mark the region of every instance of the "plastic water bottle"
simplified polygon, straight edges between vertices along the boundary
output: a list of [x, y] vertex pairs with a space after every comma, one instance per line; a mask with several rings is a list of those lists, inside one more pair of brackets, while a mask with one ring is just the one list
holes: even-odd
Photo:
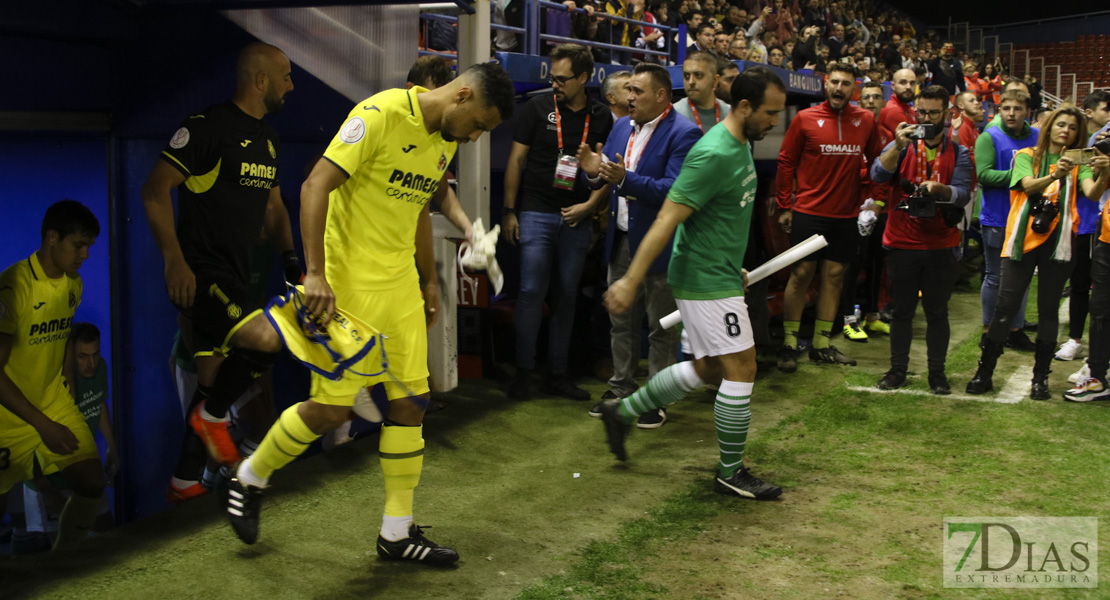
[[860, 305], [856, 304], [854, 307], [854, 317], [857, 324], [862, 323], [862, 316], [861, 312]]

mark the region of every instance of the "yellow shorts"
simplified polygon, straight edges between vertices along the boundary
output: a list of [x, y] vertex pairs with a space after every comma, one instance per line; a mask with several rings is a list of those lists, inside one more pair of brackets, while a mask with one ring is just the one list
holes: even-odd
[[357, 373], [372, 374], [382, 371], [380, 360], [375, 353], [345, 372], [340, 380], [333, 381], [312, 372], [310, 397], [313, 401], [323, 404], [353, 407], [355, 394], [361, 389], [383, 382], [389, 400], [429, 393], [427, 359], [427, 331], [422, 294], [416, 279], [410, 284], [389, 290], [375, 291], [353, 291], [334, 288], [337, 306], [381, 332], [385, 338], [382, 345], [390, 373], [366, 376]]
[[35, 404], [48, 407], [42, 412], [50, 419], [68, 428], [77, 438], [78, 450], [71, 454], [65, 455], [56, 454], [48, 449], [35, 429], [29, 425], [23, 425], [0, 432], [0, 494], [6, 493], [18, 483], [33, 478], [35, 457], [45, 474], [57, 472], [71, 465], [87, 460], [99, 460], [99, 453], [91, 432], [82, 414], [72, 399], [63, 378], [59, 376], [51, 385], [47, 393], [48, 397]]

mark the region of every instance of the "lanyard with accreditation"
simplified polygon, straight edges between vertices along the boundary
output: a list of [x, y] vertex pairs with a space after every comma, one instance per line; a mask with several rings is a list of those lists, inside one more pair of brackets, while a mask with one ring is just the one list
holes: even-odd
[[[698, 108], [691, 102], [690, 105], [695, 120], [699, 128], [704, 133], [708, 132], [703, 126], [700, 118]], [[714, 100], [715, 121], [714, 125], [720, 122], [720, 106], [715, 98]]]
[[[561, 118], [558, 106], [558, 102], [556, 98], [554, 111], [556, 124], [559, 155], [553, 183], [553, 187], [569, 191], [574, 189], [579, 167], [579, 162], [575, 156], [564, 154], [563, 149], [563, 140], [561, 124]], [[587, 102], [587, 110], [581, 143], [586, 144], [588, 135], [591, 116], [589, 110], [591, 106]]]
[[[634, 146], [634, 142], [636, 135], [636, 129], [633, 128], [626, 148], [625, 157], [625, 167], [626, 169], [635, 171], [632, 155]], [[640, 152], [635, 163], [637, 165], [643, 152], [660, 123], [667, 117], [673, 106], [669, 105], [656, 121], [656, 127], [652, 129], [640, 148]]]

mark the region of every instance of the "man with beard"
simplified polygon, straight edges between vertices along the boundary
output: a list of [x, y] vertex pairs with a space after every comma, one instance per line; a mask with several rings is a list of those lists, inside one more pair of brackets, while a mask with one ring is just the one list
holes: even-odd
[[552, 49], [550, 79], [554, 93], [536, 96], [523, 107], [513, 123], [513, 144], [506, 168], [502, 234], [511, 245], [520, 244], [521, 284], [515, 310], [517, 370], [508, 390], [509, 397], [522, 400], [531, 398], [530, 388], [544, 303], [554, 272], [558, 287], [551, 310], [548, 333], [548, 371], [542, 390], [547, 394], [578, 400], [589, 400], [589, 393], [575, 385], [568, 377], [568, 358], [578, 285], [592, 237], [589, 186], [578, 175], [579, 166], [575, 155], [582, 142], [592, 147], [606, 140], [612, 127], [613, 116], [607, 106], [589, 99], [585, 87], [595, 67], [590, 50], [578, 44], [562, 44]]
[[940, 54], [937, 58], [927, 61], [926, 66], [932, 77], [932, 85], [939, 85], [944, 88], [952, 95], [965, 90], [966, 84], [961, 61], [955, 57], [953, 42], [945, 42], [942, 46]]
[[618, 460], [626, 460], [625, 436], [638, 415], [664, 407], [705, 384], [719, 384], [714, 410], [720, 454], [713, 485], [718, 493], [746, 498], [767, 499], [778, 497], [783, 490], [752, 475], [742, 461], [751, 415], [750, 404], [756, 367], [756, 354], [744, 296], [746, 276], [741, 266], [747, 247], [747, 235], [756, 200], [757, 176], [749, 144], [762, 138], [775, 127], [785, 108], [785, 85], [767, 68], [755, 67], [738, 76], [731, 91], [733, 106], [722, 126], [713, 128], [691, 149], [656, 218], [623, 276], [612, 284], [606, 294], [606, 306], [613, 315], [627, 312], [654, 260], [675, 237], [667, 275], [696, 359], [664, 368], [643, 387], [627, 398], [607, 400], [599, 406], [609, 447]]
[[687, 56], [683, 65], [683, 82], [687, 97], [674, 104], [675, 111], [698, 125], [703, 132], [707, 132], [726, 117], [729, 111], [729, 105], [718, 99], [715, 92], [720, 78], [717, 58], [706, 52], [695, 52]]
[[727, 104], [731, 104], [731, 98], [730, 96], [732, 83], [739, 74], [739, 68], [734, 62], [723, 59], [718, 59], [718, 68], [720, 75], [719, 81], [715, 90], [715, 94], [718, 100]]
[[882, 148], [874, 117], [869, 111], [849, 104], [856, 86], [854, 66], [842, 63], [830, 63], [826, 85], [826, 102], [798, 113], [792, 121], [782, 144], [778, 160], [776, 201], [780, 210], [778, 221], [783, 230], [790, 235], [792, 244], [797, 244], [815, 234], [822, 234], [828, 241], [827, 247], [795, 264], [785, 292], [784, 313], [785, 344], [778, 367], [785, 372], [794, 372], [797, 367], [798, 330], [808, 288], [819, 262], [823, 260], [814, 339], [809, 355], [811, 362], [854, 366], [856, 361], [846, 356], [830, 344], [846, 266], [852, 261], [860, 238], [857, 223], [861, 201], [861, 165], [865, 158], [869, 164]]
[[[431, 91], [421, 87], [386, 90], [356, 104], [301, 188], [302, 210], [301, 228], [305, 251], [304, 309], [323, 323], [331, 322], [339, 306], [351, 319], [380, 329], [389, 358], [388, 372], [383, 372], [381, 357], [364, 356], [336, 381], [313, 371], [310, 398], [285, 410], [254, 453], [239, 465], [228, 489], [228, 516], [239, 539], [250, 545], [257, 541], [262, 496], [273, 473], [301, 455], [316, 438], [344, 423], [361, 388], [383, 383], [390, 402], [380, 434], [379, 451], [385, 498], [382, 526], [376, 542], [378, 557], [441, 566], [455, 564], [459, 553], [429, 541], [413, 519], [413, 496], [421, 475], [425, 443], [422, 437], [422, 421], [430, 400], [427, 363], [427, 330], [437, 318], [440, 294], [436, 272], [429, 201], [442, 201], [448, 188], [446, 171], [459, 143], [474, 141], [510, 116], [514, 107], [512, 82], [501, 66], [483, 62], [470, 67], [452, 82]], [[608, 110], [600, 105], [601, 114], [608, 118]]]
[[[276, 361], [283, 343], [249, 291], [250, 258], [258, 232], [263, 230], [282, 257], [287, 282], [297, 283], [302, 273], [293, 244], [290, 222], [278, 185], [279, 138], [262, 117], [282, 111], [285, 95], [293, 90], [290, 61], [279, 48], [256, 42], [243, 49], [236, 64], [237, 86], [232, 100], [185, 119], [164, 150], [142, 190], [147, 219], [165, 262], [166, 288], [171, 301], [191, 326], [198, 366], [198, 384], [186, 422], [195, 435], [187, 434], [182, 456], [197, 456], [190, 449], [203, 442], [214, 460], [229, 467], [241, 458], [227, 428], [227, 410]], [[200, 466], [179, 464], [175, 476], [182, 481], [193, 481]], [[175, 232], [172, 190], [178, 188], [179, 216]], [[195, 493], [173, 487], [167, 493], [175, 495]]]
[[[623, 276], [655, 219], [690, 149], [703, 135], [693, 123], [674, 112], [670, 101], [672, 84], [666, 68], [642, 62], [637, 66], [628, 86], [629, 119], [618, 120], [600, 154], [584, 145], [579, 148], [578, 155], [584, 173], [595, 188], [591, 201], [595, 207], [608, 199], [609, 224], [606, 230], [606, 251], [609, 283]], [[648, 374], [650, 378], [675, 362], [678, 348], [678, 331], [660, 326], [660, 319], [677, 308], [666, 278], [669, 252], [653, 262], [630, 310], [624, 314], [611, 316], [611, 349], [614, 372], [601, 399], [624, 398], [636, 391], [635, 371], [641, 356], [641, 322], [647, 314], [649, 333]], [[637, 424], [642, 429], [658, 428], [666, 421], [666, 412], [662, 408], [642, 414]], [[590, 412], [591, 416], [601, 417], [595, 406]]]
[[[897, 185], [899, 197], [890, 213], [888, 225], [883, 236], [883, 245], [889, 249], [889, 284], [893, 307], [890, 347], [890, 368], [878, 382], [878, 389], [891, 390], [905, 386], [913, 328], [913, 319], [920, 299], [926, 318], [926, 337], [929, 386], [933, 394], [946, 395], [952, 391], [944, 373], [950, 335], [948, 306], [958, 271], [954, 250], [960, 244], [960, 232], [943, 213], [956, 208], [940, 209], [930, 216], [915, 216], [896, 208], [908, 195]], [[902, 122], [895, 133], [895, 138], [870, 168], [874, 181], [907, 181], [919, 187], [924, 195], [955, 203], [960, 213], [969, 201], [972, 182], [972, 164], [966, 148], [944, 133], [944, 122], [948, 108], [948, 92], [940, 86], [929, 86], [917, 95], [915, 107], [919, 123], [931, 124], [936, 132], [928, 139], [915, 139], [910, 135], [915, 125]]]

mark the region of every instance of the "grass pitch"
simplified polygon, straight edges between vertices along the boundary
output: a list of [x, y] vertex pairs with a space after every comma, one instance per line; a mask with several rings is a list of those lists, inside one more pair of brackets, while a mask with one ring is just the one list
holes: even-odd
[[[667, 426], [655, 431], [634, 431], [629, 440], [630, 462], [618, 465], [607, 452], [600, 423], [586, 415], [587, 403], [548, 399], [514, 403], [487, 382], [472, 382], [443, 397], [449, 408], [429, 416], [425, 429], [427, 454], [416, 506], [418, 523], [433, 525], [429, 538], [460, 550], [461, 566], [446, 571], [379, 561], [373, 551], [383, 498], [374, 437], [292, 465], [276, 475], [262, 515], [262, 541], [248, 548], [235, 539], [215, 498], [205, 498], [113, 532], [66, 552], [0, 561], [0, 598], [386, 598], [777, 599], [1106, 598], [1105, 590], [960, 590], [941, 587], [942, 522], [945, 516], [1106, 516], [1110, 476], [1103, 455], [1110, 443], [1110, 404], [1074, 405], [1058, 399], [1079, 362], [1055, 363], [1050, 385], [1056, 399], [1037, 403], [1027, 399], [1030, 355], [1006, 352], [995, 381], [1019, 402], [1007, 404], [961, 395], [978, 359], [978, 294], [960, 293], [951, 302], [953, 333], [948, 372], [955, 396], [932, 397], [924, 380], [924, 319], [919, 312], [910, 367], [919, 374], [903, 394], [871, 391], [888, 364], [888, 339], [875, 337], [867, 344], [836, 343], [862, 366], [846, 369], [802, 363], [797, 374], [761, 373], [753, 398], [753, 424], [745, 459], [756, 474], [785, 488], [781, 501], [753, 502], [719, 496], [710, 491], [716, 451], [711, 392], [696, 392], [672, 408]], [[592, 384], [595, 399], [605, 388]]]

